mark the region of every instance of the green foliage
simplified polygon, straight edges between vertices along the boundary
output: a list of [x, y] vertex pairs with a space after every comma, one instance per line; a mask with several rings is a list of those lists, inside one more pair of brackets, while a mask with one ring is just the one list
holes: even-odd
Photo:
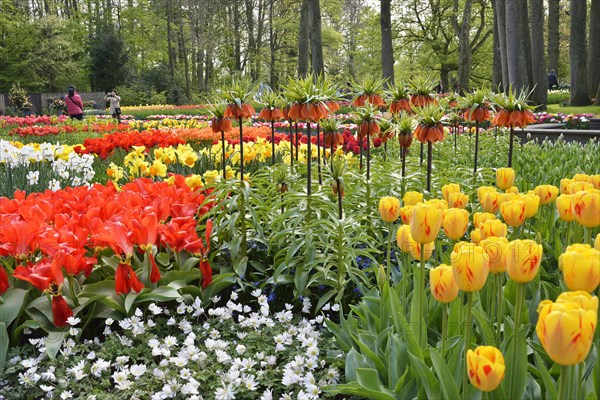
[[90, 65], [91, 78], [90, 78], [92, 89], [106, 92], [110, 91], [123, 83], [127, 74], [127, 65], [128, 55], [124, 42], [121, 37], [117, 35], [113, 27], [99, 30], [91, 42], [90, 52], [91, 66]]

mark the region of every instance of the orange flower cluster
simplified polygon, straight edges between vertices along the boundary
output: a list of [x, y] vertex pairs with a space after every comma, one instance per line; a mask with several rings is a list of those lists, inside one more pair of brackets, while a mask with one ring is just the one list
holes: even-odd
[[244, 118], [244, 119], [251, 118], [255, 111], [251, 104], [247, 103], [240, 105], [234, 104], [229, 104], [226, 109], [224, 113], [224, 117], [237, 119]]
[[372, 94], [368, 95], [367, 94], [363, 94], [359, 96], [358, 96], [353, 100], [352, 105], [352, 106], [357, 107], [361, 107], [365, 105], [366, 101], [367, 101], [372, 105], [379, 107], [381, 107], [385, 105], [384, 101], [383, 100], [380, 95], [376, 94]]
[[488, 108], [479, 106], [473, 110], [469, 109], [463, 113], [463, 117], [466, 121], [477, 122], [482, 122], [486, 121], [490, 119], [490, 112]]
[[435, 125], [430, 127], [425, 125], [419, 124], [415, 130], [414, 135], [420, 142], [424, 143], [429, 142], [434, 143], [443, 140], [443, 132], [444, 134], [443, 125], [439, 123]]
[[391, 103], [389, 108], [389, 112], [393, 114], [398, 113], [402, 111], [410, 111], [411, 109], [411, 105], [408, 99], [399, 99], [401, 100], [396, 100]]
[[225, 117], [219, 118], [216, 117], [211, 120], [211, 124], [212, 132], [216, 133], [221, 131], [226, 132], [230, 131], [232, 129], [232, 125], [230, 119]]
[[324, 118], [328, 117], [329, 111], [324, 103], [320, 102], [319, 103], [313, 104], [296, 103], [292, 105], [289, 111], [288, 118], [295, 121], [302, 120], [309, 120], [315, 122], [317, 122]]
[[268, 107], [264, 107], [261, 111], [258, 116], [259, 119], [264, 119], [262, 120], [270, 121], [279, 120], [284, 118], [284, 116], [283, 112], [279, 108], [275, 108], [271, 109]]
[[410, 100], [413, 105], [419, 107], [423, 107], [428, 104], [434, 103], [435, 101], [431, 96], [415, 94], [411, 95], [411, 100]]
[[523, 110], [521, 111], [517, 110], [511, 111], [504, 109], [502, 109], [495, 115], [492, 121], [492, 125], [496, 126], [507, 127], [518, 127], [523, 128], [531, 123], [535, 122], [535, 117], [531, 111], [527, 110]]

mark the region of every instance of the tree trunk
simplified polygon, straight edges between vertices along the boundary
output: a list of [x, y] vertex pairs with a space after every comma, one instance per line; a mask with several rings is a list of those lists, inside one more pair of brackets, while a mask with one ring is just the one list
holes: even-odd
[[381, 56], [382, 62], [382, 77], [384, 80], [384, 88], [394, 84], [394, 66], [393, 49], [392, 36], [391, 13], [391, 0], [381, 0], [380, 5], [380, 20], [382, 40], [381, 48], [382, 52]]
[[277, 85], [276, 78], [275, 63], [276, 65], [275, 46], [275, 36], [273, 27], [274, 15], [274, 0], [269, 0], [269, 38], [270, 60], [270, 78], [269, 80], [271, 88], [275, 89]]
[[505, 93], [509, 86], [509, 81], [506, 40], [506, 11], [505, 0], [495, 0], [494, 17], [495, 15], [496, 24], [498, 28], [498, 36], [502, 76], [502, 89]]
[[560, 0], [548, 0], [548, 45], [547, 49], [548, 67], [549, 70], [554, 70], [558, 77], [559, 72], [559, 47], [560, 37], [559, 33], [560, 13]]
[[[464, 5], [461, 23], [457, 32], [459, 43], [458, 81], [459, 89], [461, 92], [469, 90], [471, 62], [470, 33], [471, 25], [471, 13], [473, 0], [466, 0]], [[458, 0], [455, 0], [454, 4], [454, 8], [457, 12], [458, 6]]]
[[544, 29], [544, 11], [543, 0], [529, 0], [529, 11], [531, 39], [531, 52], [532, 70], [534, 79], [533, 98], [536, 104], [545, 106], [547, 102], [547, 85], [546, 70], [544, 56], [544, 39], [543, 35]]
[[302, 78], [306, 77], [308, 75], [309, 61], [309, 15], [309, 4], [310, 0], [302, 0], [300, 16], [298, 47], [298, 76]]
[[582, 106], [591, 104], [588, 95], [586, 57], [586, 47], [585, 43], [586, 39], [586, 2], [579, 0], [571, 0], [570, 15], [571, 19], [570, 24], [570, 40], [571, 45], [569, 49], [570, 59], [571, 102], [571, 106]]
[[519, 12], [521, 33], [521, 42], [522, 54], [526, 69], [527, 79], [527, 85], [528, 90], [531, 90], [535, 84], [533, 74], [532, 60], [531, 51], [532, 53], [531, 44], [531, 37], [529, 23], [529, 19], [528, 0], [520, 0], [519, 3], [520, 8]]
[[172, 41], [173, 41], [171, 25], [172, 19], [172, 11], [171, 0], [166, 0], [167, 8], [167, 33], [169, 68], [170, 73], [171, 83], [173, 83], [175, 79], [175, 56]]
[[521, 0], [505, 0], [505, 7], [506, 11], [505, 20], [508, 74], [509, 85], [518, 92], [524, 89], [527, 79], [525, 62], [524, 57], [524, 52], [521, 43], [522, 40], [521, 35], [520, 22], [521, 20], [519, 15], [520, 7], [518, 3]]
[[599, 82], [595, 96], [595, 98], [594, 105], [599, 106], [600, 106], [600, 84]]
[[233, 3], [232, 13], [234, 32], [234, 70], [238, 71], [242, 71], [241, 54], [241, 45], [240, 22], [240, 13], [239, 8], [238, 1], [234, 0]]
[[256, 59], [255, 51], [254, 14], [253, 0], [245, 0], [246, 26], [246, 31], [248, 38], [246, 57], [247, 62], [250, 66], [250, 75], [252, 80], [255, 81], [257, 78], [257, 72], [255, 67]]
[[494, 13], [493, 38], [493, 57], [492, 80], [494, 89], [500, 91], [502, 86], [502, 62], [500, 46], [500, 42], [497, 17], [496, 2], [492, 0], [492, 6]]
[[600, 83], [600, 0], [592, 0], [590, 11], [589, 43], [588, 62], [588, 79], [589, 95], [596, 98], [596, 102], [598, 101], [597, 90]]
[[324, 68], [321, 29], [321, 23], [320, 0], [309, 0], [310, 10], [310, 32], [311, 54], [311, 61], [312, 73], [314, 77], [320, 76], [324, 76]]

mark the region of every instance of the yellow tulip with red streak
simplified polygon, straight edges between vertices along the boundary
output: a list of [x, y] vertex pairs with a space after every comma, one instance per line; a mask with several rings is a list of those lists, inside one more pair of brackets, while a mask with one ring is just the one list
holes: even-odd
[[565, 252], [559, 256], [558, 262], [559, 268], [563, 273], [564, 282], [570, 291], [580, 291], [593, 292], [600, 284], [600, 251], [587, 244], [575, 244], [567, 247]]
[[445, 264], [442, 264], [437, 267], [430, 270], [430, 289], [434, 298], [441, 303], [447, 304], [453, 301], [458, 296], [459, 288], [454, 278], [452, 267]]
[[461, 238], [465, 235], [469, 221], [469, 214], [467, 210], [455, 208], [451, 208], [443, 211], [442, 216], [442, 226], [445, 233], [447, 237], [453, 240], [457, 240]]
[[534, 188], [534, 194], [540, 198], [540, 205], [544, 205], [552, 203], [557, 197], [559, 193], [559, 188], [555, 186], [551, 185], [539, 185]]
[[441, 190], [442, 192], [442, 196], [448, 203], [450, 202], [449, 198], [451, 193], [460, 193], [461, 191], [460, 185], [455, 183], [449, 183], [451, 184], [444, 185]]
[[485, 284], [489, 271], [489, 257], [483, 249], [475, 244], [467, 242], [460, 242], [455, 245], [454, 250], [451, 255], [451, 263], [455, 280], [458, 286], [462, 291], [471, 292], [480, 290]]
[[490, 392], [495, 390], [503, 380], [505, 375], [505, 362], [502, 353], [496, 348], [492, 346], [481, 346], [473, 350], [468, 349], [466, 358], [467, 366], [467, 371], [471, 384], [481, 391]]
[[496, 184], [498, 188], [502, 190], [506, 190], [513, 186], [515, 178], [515, 173], [514, 169], [510, 168], [498, 168], [496, 171]]
[[469, 196], [466, 194], [460, 192], [457, 192], [449, 194], [448, 207], [453, 208], [457, 208], [464, 209], [467, 205], [469, 201]]
[[433, 206], [424, 204], [419, 204], [414, 209], [410, 224], [412, 238], [419, 243], [430, 243], [435, 240], [441, 227], [442, 215], [442, 211]]
[[525, 219], [525, 213], [526, 207], [524, 202], [520, 200], [511, 200], [506, 202], [502, 203], [500, 209], [502, 216], [504, 220], [509, 226], [516, 227], [522, 225]]
[[506, 271], [506, 259], [508, 252], [508, 248], [509, 242], [507, 238], [503, 237], [490, 237], [479, 242], [479, 246], [481, 246], [489, 257], [490, 262], [489, 266], [490, 268], [490, 272], [497, 274], [502, 273]]
[[535, 277], [540, 267], [543, 254], [543, 246], [532, 240], [524, 239], [526, 240], [514, 240], [509, 243], [506, 264], [506, 270], [510, 278], [514, 281], [520, 283], [524, 283], [532, 281]]
[[588, 228], [593, 228], [600, 225], [600, 191], [594, 189], [592, 192], [582, 191], [575, 193], [572, 202], [572, 210], [575, 220], [580, 224]]
[[560, 219], [566, 222], [572, 222], [575, 218], [573, 214], [572, 207], [573, 195], [561, 194], [556, 199], [555, 203]]
[[382, 197], [379, 202], [379, 206], [378, 210], [383, 221], [387, 223], [391, 223], [395, 222], [398, 218], [400, 214], [400, 202], [398, 198], [392, 197]]

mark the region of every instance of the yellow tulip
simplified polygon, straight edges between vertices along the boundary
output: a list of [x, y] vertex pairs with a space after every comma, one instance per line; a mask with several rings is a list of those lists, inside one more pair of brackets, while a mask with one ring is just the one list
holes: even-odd
[[493, 237], [493, 236], [479, 242], [479, 246], [481, 246], [489, 257], [490, 263], [490, 272], [497, 274], [502, 273], [506, 271], [506, 258], [508, 253], [508, 249], [509, 241], [504, 237]]
[[442, 211], [430, 205], [420, 204], [415, 207], [410, 224], [412, 238], [419, 243], [430, 243], [434, 241], [438, 234], [441, 224]]
[[572, 210], [575, 220], [580, 224], [588, 228], [593, 228], [600, 225], [600, 191], [595, 189], [591, 192], [586, 192], [582, 191], [575, 193], [572, 202]]
[[450, 193], [448, 202], [448, 206], [451, 208], [457, 208], [464, 209], [467, 205], [469, 201], [469, 196], [463, 193], [459, 192], [454, 192], [456, 193]]
[[471, 384], [481, 391], [490, 392], [495, 390], [504, 378], [505, 372], [505, 362], [502, 353], [496, 348], [492, 346], [479, 346], [474, 351], [469, 349], [467, 352], [467, 371]]
[[430, 270], [430, 290], [435, 299], [440, 302], [446, 304], [453, 301], [457, 297], [459, 289], [458, 285], [456, 283], [451, 267], [442, 263], [441, 265]]
[[424, 204], [430, 205], [442, 211], [448, 208], [448, 204], [446, 200], [440, 199], [431, 199], [427, 201]]
[[519, 283], [524, 283], [532, 281], [535, 277], [539, 269], [543, 253], [543, 246], [532, 240], [515, 240], [509, 243], [506, 264], [507, 273], [512, 280]]
[[459, 184], [453, 183], [449, 183], [451, 184], [444, 185], [441, 190], [442, 192], [442, 197], [448, 202], [450, 202], [449, 197], [451, 193], [460, 193], [461, 189]]
[[563, 194], [570, 194], [568, 190], [569, 185], [575, 181], [573, 179], [565, 178], [564, 178], [560, 180], [560, 193]]
[[505, 193], [510, 193], [519, 194], [519, 191], [517, 187], [513, 186], [505, 190]]
[[422, 202], [423, 200], [423, 194], [419, 192], [409, 191], [407, 192], [406, 192], [403, 198], [403, 202], [405, 206], [408, 205], [415, 205]]
[[409, 225], [411, 220], [413, 211], [415, 206], [405, 206], [400, 208], [400, 217], [404, 224], [405, 224]]
[[600, 190], [600, 174], [595, 174], [590, 177], [590, 179], [589, 183], [591, 183], [595, 189]]
[[597, 324], [598, 298], [585, 292], [571, 292], [561, 294], [555, 303], [548, 300], [542, 301], [538, 307], [539, 318], [536, 327], [536, 331], [542, 345], [552, 360], [558, 364], [566, 366], [580, 364], [587, 356], [591, 348], [594, 334]]
[[447, 237], [453, 240], [457, 240], [463, 237], [466, 232], [469, 220], [469, 214], [467, 210], [455, 208], [451, 208], [443, 211], [442, 216], [442, 225]]
[[573, 181], [578, 182], [590, 182], [590, 176], [586, 174], [581, 174], [581, 173], [579, 174], [575, 174], [573, 177]]
[[415, 260], [421, 261], [421, 250], [424, 245], [424, 261], [428, 260], [431, 256], [435, 247], [434, 242], [423, 244], [417, 243], [411, 236], [409, 240], [410, 242], [409, 247], [410, 253]]
[[482, 208], [485, 212], [492, 213], [496, 213], [499, 208], [499, 203], [501, 200], [500, 196], [504, 194], [498, 192], [494, 190], [495, 191], [487, 191], [482, 194], [481, 198], [481, 202]]
[[477, 189], [477, 194], [478, 200], [481, 204], [482, 203], [484, 194], [490, 191], [495, 192], [496, 190], [496, 188], [491, 186], [482, 186]]
[[411, 236], [410, 235], [410, 225], [402, 225], [398, 227], [396, 236], [397, 245], [401, 250], [402, 252], [406, 253], [410, 253]]
[[555, 186], [551, 185], [540, 185], [535, 187], [534, 192], [540, 199], [540, 204], [545, 205], [553, 202], [557, 197], [559, 193], [559, 188]]
[[473, 223], [474, 227], [479, 229], [483, 223], [484, 222], [488, 220], [492, 220], [496, 219], [496, 217], [493, 213], [477, 212], [473, 214]]
[[391, 223], [395, 222], [398, 218], [400, 214], [400, 201], [395, 197], [382, 197], [379, 202], [379, 207], [378, 209], [381, 217], [384, 222]]
[[485, 284], [489, 271], [489, 257], [482, 248], [472, 243], [464, 242], [460, 242], [455, 247], [451, 255], [451, 263], [453, 270], [454, 277], [460, 289], [464, 291], [471, 292], [480, 290]]
[[539, 206], [540, 201], [539, 197], [532, 193], [525, 194], [519, 194], [517, 199], [523, 201], [526, 207], [525, 214], [525, 218], [527, 219], [531, 218], [537, 214]]
[[482, 223], [480, 227], [481, 235], [482, 239], [486, 239], [493, 236], [498, 237], [506, 237], [507, 233], [507, 225], [503, 223], [499, 220], [495, 219], [496, 220], [488, 220]]
[[572, 203], [573, 195], [562, 194], [557, 197], [555, 202], [556, 206], [559, 216], [563, 221], [570, 222], [574, 220], [574, 216], [572, 210]]
[[576, 244], [568, 247], [564, 253], [560, 255], [558, 261], [560, 270], [562, 270], [565, 283], [569, 290], [574, 291], [578, 291], [593, 292], [600, 284], [600, 251], [593, 248], [590, 245]]
[[591, 183], [585, 182], [572, 182], [567, 186], [567, 190], [566, 193], [569, 194], [574, 194], [581, 191], [589, 191], [594, 189], [594, 187]]
[[510, 168], [500, 168], [496, 170], [496, 184], [499, 189], [505, 190], [513, 186], [515, 178], [515, 173], [514, 169]]
[[480, 229], [474, 229], [470, 234], [471, 241], [475, 244], [479, 244], [481, 241], [482, 240], [481, 231]]
[[502, 203], [500, 209], [501, 213], [504, 220], [509, 226], [516, 227], [522, 225], [525, 219], [525, 213], [526, 207], [524, 202], [520, 200], [513, 200]]

